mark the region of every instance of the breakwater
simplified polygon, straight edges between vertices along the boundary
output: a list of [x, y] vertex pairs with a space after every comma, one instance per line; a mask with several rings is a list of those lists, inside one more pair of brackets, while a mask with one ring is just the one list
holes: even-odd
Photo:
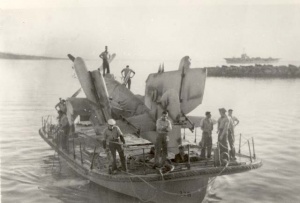
[[296, 66], [292, 65], [284, 66], [262, 65], [261, 65], [255, 64], [257, 65], [245, 66], [228, 66], [206, 67], [207, 69], [207, 75], [213, 77], [257, 77], [276, 78], [300, 78], [300, 66]]

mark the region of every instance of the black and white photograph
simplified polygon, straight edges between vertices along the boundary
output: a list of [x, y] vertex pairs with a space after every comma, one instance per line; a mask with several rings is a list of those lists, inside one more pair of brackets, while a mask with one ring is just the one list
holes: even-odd
[[300, 85], [300, 1], [296, 0], [105, 0], [1, 0], [0, 5], [0, 171], [1, 175], [0, 202], [5, 203], [214, 203], [300, 203]]

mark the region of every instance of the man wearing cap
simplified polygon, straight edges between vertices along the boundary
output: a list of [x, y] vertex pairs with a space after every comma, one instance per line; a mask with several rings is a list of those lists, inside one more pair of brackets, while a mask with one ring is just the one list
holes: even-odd
[[205, 153], [207, 148], [207, 158], [210, 159], [211, 157], [212, 140], [212, 136], [213, 126], [214, 124], [211, 118], [211, 114], [210, 112], [206, 112], [205, 114], [206, 116], [203, 120], [201, 128], [203, 132], [202, 135], [202, 146], [200, 158], [204, 159], [206, 158]]
[[234, 147], [235, 137], [234, 130], [235, 126], [239, 124], [239, 120], [235, 117], [232, 114], [233, 110], [231, 109], [229, 109], [228, 112], [229, 124], [230, 122], [228, 132], [228, 140], [230, 148], [230, 154], [231, 158], [235, 160], [236, 159], [235, 156], [235, 145]]
[[[227, 142], [228, 138], [229, 120], [226, 114], [226, 109], [222, 108], [220, 108], [219, 111], [221, 116], [218, 120], [218, 138], [220, 150], [220, 157], [223, 158], [224, 156], [228, 158], [228, 143]], [[227, 154], [225, 154], [226, 152]]]
[[[110, 59], [110, 55], [108, 51], [108, 47], [106, 45], [105, 47], [105, 51], [100, 54], [99, 56], [103, 61], [103, 76], [107, 73], [110, 73], [110, 69], [108, 60]], [[106, 73], [105, 72], [106, 69]]]
[[108, 128], [104, 131], [104, 135], [103, 146], [105, 150], [106, 148], [107, 144], [111, 152], [113, 159], [112, 169], [113, 173], [116, 173], [117, 166], [116, 163], [116, 151], [118, 151], [120, 158], [122, 166], [122, 170], [125, 171], [126, 171], [125, 159], [124, 152], [122, 145], [120, 141], [121, 139], [122, 143], [125, 144], [125, 140], [121, 131], [119, 127], [117, 126], [116, 125], [116, 121], [113, 119], [109, 119], [108, 122]]
[[[168, 112], [163, 110], [162, 117], [157, 120], [156, 125], [156, 130], [158, 134], [156, 139], [155, 154], [155, 159], [154, 168], [164, 166], [166, 162], [167, 156], [168, 151], [167, 150], [169, 138], [168, 137], [168, 131], [169, 133], [172, 129], [172, 125], [169, 119], [168, 118]], [[160, 155], [161, 157], [161, 163], [159, 163], [159, 161]], [[162, 155], [161, 156], [161, 151], [162, 151]]]
[[[128, 85], [128, 89], [130, 89], [131, 85], [131, 78], [134, 77], [135, 73], [132, 69], [129, 68], [129, 65], [127, 65], [126, 68], [124, 68], [121, 72], [122, 77], [124, 78], [125, 85]], [[133, 73], [132, 77], [131, 74], [131, 73]], [[128, 81], [125, 81], [126, 80]]]

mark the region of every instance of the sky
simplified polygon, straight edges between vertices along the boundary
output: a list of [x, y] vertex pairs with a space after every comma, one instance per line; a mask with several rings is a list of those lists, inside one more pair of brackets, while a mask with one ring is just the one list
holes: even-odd
[[133, 0], [129, 1], [119, 0], [106, 1], [56, 0], [29, 0], [25, 1], [17, 0], [0, 0], [0, 52], [7, 52], [34, 55], [42, 55], [60, 57], [64, 57], [69, 53], [89, 59], [97, 59], [99, 55], [107, 44], [110, 53], [116, 53], [119, 59], [135, 60], [177, 60], [186, 55], [196, 60], [219, 60], [225, 57], [239, 56], [245, 51], [249, 56], [258, 57], [276, 57], [287, 60], [300, 60], [300, 12], [300, 1], [290, 0], [281, 1], [277, 0], [258, 1], [260, 0], [245, 1], [241, 0], [179, 1], [174, 0], [160, 1]]

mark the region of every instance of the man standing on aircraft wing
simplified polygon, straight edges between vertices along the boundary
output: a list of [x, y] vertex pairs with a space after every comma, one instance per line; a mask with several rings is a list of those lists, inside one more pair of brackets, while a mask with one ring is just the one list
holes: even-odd
[[[134, 77], [135, 73], [132, 69], [129, 68], [129, 65], [127, 65], [126, 68], [124, 68], [121, 72], [122, 77], [124, 78], [124, 82], [125, 86], [128, 85], [128, 89], [130, 89], [131, 85], [131, 78]], [[133, 73], [133, 76], [131, 76], [131, 73]]]
[[[125, 140], [123, 136], [123, 134], [118, 126], [116, 126], [116, 121], [113, 119], [109, 119], [108, 122], [108, 128], [104, 131], [104, 135], [103, 146], [105, 150], [107, 146], [108, 146], [111, 152], [113, 158], [112, 169], [112, 170], [115, 175], [117, 167], [116, 162], [116, 151], [118, 151], [120, 158], [122, 166], [122, 170], [125, 171], [126, 171], [125, 159], [123, 147], [120, 141], [121, 139], [122, 143], [125, 144]], [[119, 136], [120, 138], [120, 140], [119, 141]]]
[[[105, 51], [100, 54], [99, 56], [103, 61], [103, 76], [107, 73], [110, 73], [110, 69], [108, 60], [110, 59], [110, 55], [108, 51], [108, 47], [106, 45], [105, 47]], [[106, 73], [105, 72], [106, 69]]]

